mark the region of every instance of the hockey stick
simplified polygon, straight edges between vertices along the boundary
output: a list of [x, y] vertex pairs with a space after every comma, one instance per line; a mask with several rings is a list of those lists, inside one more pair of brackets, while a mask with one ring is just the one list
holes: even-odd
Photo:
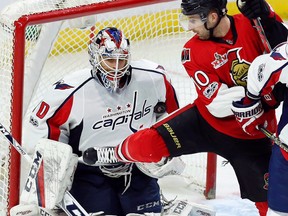
[[[72, 195], [66, 190], [64, 194], [64, 196], [62, 200], [58, 205], [68, 216], [90, 216]], [[28, 164], [32, 164], [32, 159], [22, 147], [13, 137], [4, 126], [4, 125], [0, 123], [0, 130], [1, 132], [6, 138], [9, 142], [20, 154], [22, 156], [30, 163]]]
[[257, 19], [253, 19], [254, 24], [258, 33], [265, 50], [266, 53], [269, 53], [271, 51], [271, 47], [269, 43], [269, 41], [268, 41], [266, 36], [262, 25], [260, 21], [261, 20], [259, 16]]
[[[265, 32], [262, 25], [260, 21], [262, 19], [259, 17], [255, 18], [257, 19], [252, 19], [253, 22], [258, 33], [265, 50], [266, 53], [269, 53], [271, 51], [271, 47], [268, 40], [267, 39]], [[239, 7], [241, 7], [241, 8], [245, 5], [247, 0], [239, 0]]]
[[263, 133], [276, 144], [285, 151], [288, 152], [288, 145], [280, 141], [282, 140], [278, 139], [280, 138], [278, 137], [269, 131], [265, 128], [263, 127], [259, 127], [259, 130]]

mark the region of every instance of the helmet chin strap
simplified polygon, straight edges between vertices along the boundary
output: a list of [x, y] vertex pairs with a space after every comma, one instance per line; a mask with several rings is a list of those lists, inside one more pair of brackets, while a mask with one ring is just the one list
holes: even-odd
[[209, 39], [213, 37], [214, 37], [213, 34], [214, 30], [219, 24], [221, 20], [224, 16], [220, 16], [218, 13], [218, 18], [217, 23], [213, 26], [215, 27], [209, 28], [207, 26], [207, 20], [204, 24], [205, 29], [209, 31]]

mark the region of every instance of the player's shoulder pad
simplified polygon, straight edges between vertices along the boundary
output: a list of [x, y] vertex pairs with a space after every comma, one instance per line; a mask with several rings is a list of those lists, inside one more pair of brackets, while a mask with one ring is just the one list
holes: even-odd
[[166, 75], [166, 72], [164, 67], [163, 66], [156, 63], [152, 61], [145, 59], [140, 59], [142, 60], [133, 61], [131, 62], [131, 66], [133, 70], [137, 70], [149, 72], [154, 73], [160, 73], [158, 74]]
[[[251, 80], [250, 76], [251, 77], [257, 78], [255, 77], [259, 76], [259, 71], [265, 69], [265, 67], [264, 67], [269, 58], [269, 54], [264, 54], [259, 56], [258, 56], [254, 59], [249, 68], [248, 73], [248, 79], [250, 78]], [[258, 74], [257, 72], [258, 70]]]
[[251, 64], [249, 71], [254, 71], [254, 74], [253, 73], [253, 72], [248, 72], [248, 76], [252, 76], [253, 75], [255, 76], [255, 72], [259, 71], [258, 72], [258, 74], [256, 73], [260, 79], [259, 74], [261, 77], [262, 72], [268, 76], [267, 78], [270, 77], [270, 74], [280, 70], [283, 66], [287, 64], [288, 59], [287, 58], [286, 49], [287, 44], [285, 43], [281, 43], [283, 44], [279, 44], [271, 53], [261, 55], [255, 58]]
[[65, 76], [61, 79], [53, 83], [53, 89], [56, 90], [63, 90], [74, 91], [89, 81], [93, 79], [92, 74], [91, 76], [91, 71], [88, 67], [87, 69], [84, 69], [76, 71], [70, 74]]
[[46, 102], [50, 104], [59, 104], [66, 99], [72, 95], [80, 89], [87, 83], [91, 80], [93, 80], [93, 78], [91, 74], [90, 69], [83, 69], [85, 70], [80, 70], [72, 73], [65, 76], [61, 79], [53, 83], [46, 92], [43, 96], [44, 97]]

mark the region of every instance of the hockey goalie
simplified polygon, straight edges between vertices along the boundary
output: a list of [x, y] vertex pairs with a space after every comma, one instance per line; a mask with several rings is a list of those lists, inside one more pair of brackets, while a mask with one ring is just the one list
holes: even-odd
[[[114, 27], [106, 27], [98, 32], [88, 45], [88, 55], [91, 66], [71, 73], [63, 77], [48, 88], [41, 100], [28, 116], [27, 124], [24, 128], [27, 132], [23, 141], [29, 149], [34, 149], [35, 144], [41, 137], [69, 144], [75, 154], [80, 158], [86, 149], [93, 147], [105, 147], [114, 146], [129, 135], [156, 122], [160, 117], [172, 112], [178, 108], [178, 102], [174, 89], [169, 80], [163, 67], [153, 62], [147, 60], [131, 61], [130, 42], [121, 30]], [[162, 209], [160, 195], [160, 189], [156, 178], [143, 173], [134, 163], [122, 163], [110, 164], [109, 157], [110, 152], [102, 152], [108, 163], [97, 166], [78, 162], [70, 192], [88, 213], [97, 213], [103, 211], [105, 215], [126, 215], [130, 213], [142, 214], [147, 213], [161, 213]], [[21, 198], [23, 204], [40, 204], [37, 197], [34, 202], [30, 201], [23, 195], [28, 191], [24, 191]], [[49, 210], [61, 200], [61, 193], [55, 191], [54, 202], [49, 206]], [[61, 180], [61, 190], [69, 189], [67, 182]], [[169, 167], [174, 160], [163, 163]], [[46, 192], [46, 199], [51, 199]], [[162, 175], [162, 171], [157, 173]]]

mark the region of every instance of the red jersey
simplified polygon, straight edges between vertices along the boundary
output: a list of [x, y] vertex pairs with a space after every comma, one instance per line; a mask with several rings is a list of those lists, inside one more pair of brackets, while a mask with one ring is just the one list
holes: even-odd
[[[198, 96], [195, 103], [204, 119], [214, 128], [220, 132], [236, 138], [251, 139], [263, 138], [266, 136], [248, 136], [240, 127], [236, 121], [231, 109], [232, 101], [237, 101], [244, 97], [245, 93], [248, 69], [252, 61], [258, 56], [264, 53], [264, 48], [257, 32], [253, 27], [248, 19], [241, 14], [237, 14], [232, 17], [228, 16], [231, 22], [231, 26], [229, 31], [225, 37], [220, 39], [202, 40], [196, 35], [189, 40], [184, 46], [182, 53], [182, 62], [188, 74], [194, 81]], [[275, 111], [269, 111], [269, 125], [272, 126], [271, 131], [275, 130]]]

